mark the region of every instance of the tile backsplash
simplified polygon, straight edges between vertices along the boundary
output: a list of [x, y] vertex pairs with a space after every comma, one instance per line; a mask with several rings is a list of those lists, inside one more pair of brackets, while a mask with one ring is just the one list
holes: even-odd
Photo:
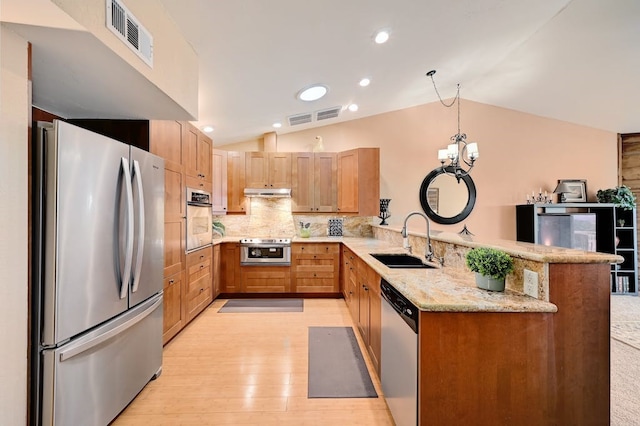
[[335, 214], [299, 214], [291, 212], [291, 198], [250, 198], [250, 209], [246, 215], [232, 215], [214, 216], [213, 220], [222, 222], [226, 228], [225, 236], [230, 236], [271, 238], [300, 236], [300, 222], [309, 223], [310, 237], [326, 237], [330, 218], [343, 218], [343, 236], [358, 237], [373, 237], [373, 232], [371, 226], [374, 217], [344, 216], [339, 216]]

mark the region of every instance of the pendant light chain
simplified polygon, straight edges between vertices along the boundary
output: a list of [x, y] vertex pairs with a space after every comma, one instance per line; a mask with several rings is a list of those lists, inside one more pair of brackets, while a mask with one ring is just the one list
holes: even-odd
[[457, 84], [457, 90], [456, 95], [450, 104], [446, 104], [443, 100], [438, 90], [433, 77], [434, 72], [430, 72], [426, 74], [431, 78], [436, 93], [441, 104], [448, 108], [452, 107], [458, 100], [457, 118], [458, 130], [458, 134], [460, 134], [460, 101], [459, 97], [460, 89], [460, 83]]

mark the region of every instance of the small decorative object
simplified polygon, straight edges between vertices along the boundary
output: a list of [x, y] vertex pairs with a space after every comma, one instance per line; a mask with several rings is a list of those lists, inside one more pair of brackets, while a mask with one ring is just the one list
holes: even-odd
[[636, 198], [630, 188], [625, 185], [609, 188], [611, 189], [598, 190], [596, 194], [597, 200], [600, 203], [613, 203], [617, 207], [627, 210], [633, 210], [636, 206]]
[[469, 251], [466, 256], [466, 264], [470, 270], [476, 273], [476, 285], [480, 288], [493, 291], [504, 291], [506, 276], [513, 271], [514, 267], [512, 258], [506, 253], [496, 249], [479, 247], [481, 248], [475, 248]]
[[560, 194], [560, 203], [578, 203], [587, 202], [586, 180], [582, 179], [572, 179], [566, 180], [558, 180], [558, 184], [554, 192]]
[[535, 191], [532, 191], [532, 194], [530, 199], [528, 193], [526, 196], [526, 200], [527, 204], [543, 203], [546, 204], [548, 203], [552, 203], [552, 196], [549, 196], [547, 191], [545, 190], [543, 195], [542, 189], [540, 187], [538, 195], [536, 197]]
[[386, 221], [386, 219], [390, 217], [390, 213], [388, 208], [390, 203], [391, 199], [380, 199], [380, 213], [378, 217], [382, 219], [382, 221], [379, 225], [388, 225]]
[[213, 221], [212, 224], [212, 231], [216, 234], [217, 234], [221, 237], [225, 236], [226, 229], [224, 224], [218, 221]]
[[301, 226], [300, 232], [300, 236], [304, 238], [306, 238], [310, 237], [311, 232], [309, 228], [310, 228], [310, 223], [305, 223], [301, 221], [300, 222], [300, 228]]
[[342, 236], [343, 234], [343, 220], [340, 218], [336, 218], [334, 219], [329, 219], [328, 222], [328, 235], [331, 236]]
[[625, 220], [623, 219], [618, 219], [618, 221], [617, 222], [619, 227], [624, 227], [625, 223]]

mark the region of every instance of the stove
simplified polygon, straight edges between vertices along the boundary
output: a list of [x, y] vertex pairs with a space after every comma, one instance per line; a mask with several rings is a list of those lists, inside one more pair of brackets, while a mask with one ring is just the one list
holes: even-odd
[[240, 240], [240, 263], [244, 266], [255, 266], [259, 265], [266, 266], [287, 266], [291, 264], [291, 238], [244, 238]]

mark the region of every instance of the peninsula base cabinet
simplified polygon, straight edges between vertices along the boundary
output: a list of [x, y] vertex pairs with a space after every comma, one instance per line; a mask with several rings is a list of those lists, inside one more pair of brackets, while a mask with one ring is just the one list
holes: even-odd
[[[609, 268], [609, 264], [549, 264], [549, 301], [558, 307], [557, 313], [445, 312], [419, 312], [419, 365], [418, 384], [420, 425], [574, 425], [607, 425], [610, 421], [610, 405]], [[575, 285], [577, 276], [581, 277], [578, 292]]]
[[381, 306], [380, 283], [380, 276], [364, 262], [358, 259], [357, 269], [358, 297], [358, 311], [357, 324], [371, 361], [379, 377], [380, 377], [381, 342]]

